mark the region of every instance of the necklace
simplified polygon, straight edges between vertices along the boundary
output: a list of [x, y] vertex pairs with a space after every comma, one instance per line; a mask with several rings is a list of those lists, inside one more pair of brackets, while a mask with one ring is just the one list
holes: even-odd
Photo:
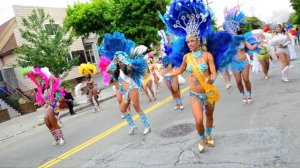
[[201, 51], [203, 50], [198, 50], [200, 51], [192, 52], [192, 53], [195, 58], [197, 58], [201, 56], [203, 52]]

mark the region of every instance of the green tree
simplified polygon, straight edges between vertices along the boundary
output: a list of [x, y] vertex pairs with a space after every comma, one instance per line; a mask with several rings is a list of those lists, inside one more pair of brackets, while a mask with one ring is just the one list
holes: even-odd
[[240, 29], [242, 33], [245, 33], [251, 31], [255, 29], [258, 29], [262, 27], [263, 26], [263, 22], [256, 17], [245, 17], [245, 19], [246, 23], [241, 25]]
[[101, 35], [111, 30], [112, 29], [112, 25], [114, 12], [112, 14], [112, 8], [114, 4], [114, 2], [110, 0], [93, 0], [92, 2], [88, 3], [82, 3], [78, 2], [73, 6], [69, 6], [66, 10], [66, 17], [64, 22], [67, 28], [72, 28], [77, 36], [86, 36], [90, 34], [91, 33], [96, 33]]
[[70, 28], [74, 29], [77, 35], [87, 35], [90, 33], [97, 33], [101, 37], [106, 33], [111, 33], [115, 31], [118, 31], [125, 34], [126, 38], [132, 39], [134, 41], [138, 44], [143, 44], [149, 46], [159, 40], [157, 33], [158, 30], [164, 28], [164, 25], [158, 16], [158, 12], [164, 13], [166, 10], [166, 6], [169, 4], [170, 0], [100, 0], [94, 0], [89, 3], [78, 3], [72, 7], [70, 5], [67, 10], [67, 16], [65, 20], [66, 25]]
[[78, 62], [77, 58], [68, 61], [70, 55], [69, 46], [73, 43], [74, 39], [73, 33], [69, 31], [65, 28], [55, 24], [54, 20], [42, 9], [36, 9], [38, 10], [33, 10], [33, 12], [30, 16], [22, 18], [22, 26], [19, 30], [21, 34], [22, 38], [27, 41], [15, 50], [19, 55], [17, 59], [17, 63], [19, 66], [26, 67], [32, 66], [33, 67], [48, 67], [50, 71], [56, 76], [61, 76], [65, 77], [74, 65]]
[[289, 18], [288, 23], [296, 24], [300, 24], [300, 20], [298, 19], [300, 19], [296, 12], [295, 12], [291, 14]]
[[300, 0], [290, 0], [291, 4], [291, 5], [296, 12], [292, 13], [289, 19], [289, 22], [295, 24], [300, 24]]
[[254, 29], [258, 29], [262, 27], [263, 23], [260, 19], [259, 21], [259, 18], [255, 17], [246, 17], [246, 21], [248, 25], [249, 25], [252, 30]]
[[114, 31], [119, 31], [125, 34], [127, 38], [130, 38], [138, 44], [143, 44], [149, 46], [155, 42], [159, 41], [159, 36], [157, 35], [157, 31], [164, 28], [164, 24], [163, 23], [158, 16], [158, 12], [165, 13], [166, 7], [170, 2], [167, 0], [138, 0], [140, 1], [132, 0], [115, 0], [115, 4], [114, 9], [116, 12], [115, 18], [113, 23]]
[[291, 4], [293, 8], [297, 13], [300, 12], [300, 0], [290, 0]]

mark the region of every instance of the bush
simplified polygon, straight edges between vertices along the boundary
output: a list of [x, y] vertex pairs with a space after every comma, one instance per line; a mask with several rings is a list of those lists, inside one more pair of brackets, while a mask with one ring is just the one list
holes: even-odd
[[61, 85], [62, 86], [68, 89], [74, 90], [75, 86], [71, 84], [67, 81], [63, 81]]

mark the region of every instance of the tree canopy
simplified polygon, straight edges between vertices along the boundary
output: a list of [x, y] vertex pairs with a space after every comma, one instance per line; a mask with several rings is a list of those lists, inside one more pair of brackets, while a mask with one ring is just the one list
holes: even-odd
[[288, 22], [294, 24], [300, 24], [299, 18], [300, 19], [296, 12], [295, 12], [291, 14], [289, 18]]
[[90, 33], [95, 33], [102, 37], [106, 33], [113, 33], [114, 31], [118, 31], [125, 34], [126, 38], [132, 39], [134, 41], [138, 44], [142, 44], [149, 47], [153, 43], [159, 40], [157, 33], [158, 30], [164, 28], [164, 24], [158, 17], [159, 12], [165, 13], [167, 4], [169, 4], [170, 0], [109, 0], [94, 0], [89, 3], [78, 3], [73, 6], [69, 6], [67, 9], [67, 15], [65, 19], [65, 22], [68, 28], [73, 28], [77, 35], [87, 35]]
[[241, 32], [245, 33], [255, 29], [258, 29], [262, 27], [263, 25], [263, 23], [259, 18], [255, 17], [247, 17], [245, 18], [246, 22], [245, 24], [241, 25]]
[[55, 23], [53, 19], [41, 9], [34, 10], [30, 16], [22, 18], [22, 26], [19, 30], [21, 34], [22, 38], [27, 41], [15, 50], [19, 55], [17, 59], [17, 64], [22, 67], [48, 67], [50, 71], [56, 76], [62, 75], [62, 73], [65, 77], [72, 67], [77, 63], [77, 59], [68, 60], [69, 56], [70, 56], [69, 47], [74, 41], [74, 36], [72, 32], [67, 31], [67, 29]]
[[292, 13], [292, 14], [289, 19], [290, 22], [294, 24], [298, 24], [299, 26], [300, 22], [300, 0], [290, 0], [291, 4], [293, 8], [296, 12]]

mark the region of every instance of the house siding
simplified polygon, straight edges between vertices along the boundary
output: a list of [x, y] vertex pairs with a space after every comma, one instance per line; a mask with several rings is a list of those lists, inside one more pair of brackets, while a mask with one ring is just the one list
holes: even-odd
[[[25, 6], [13, 6], [17, 24], [20, 29], [22, 26], [22, 17], [25, 17], [30, 16], [33, 10], [38, 8], [39, 7]], [[44, 11], [50, 15], [55, 21], [56, 24], [62, 25], [63, 22], [66, 14], [65, 13], [65, 9], [63, 8], [51, 8], [43, 7]], [[19, 75], [21, 73], [19, 73], [21, 68], [16, 68], [15, 70], [19, 84], [22, 90], [26, 91], [27, 90], [33, 89], [35, 87], [30, 80], [26, 79]], [[73, 51], [84, 50], [84, 47], [83, 42], [81, 37], [75, 39], [73, 43], [70, 47], [70, 51]], [[65, 80], [71, 80], [82, 76], [78, 70], [79, 68], [80, 67], [76, 66], [72, 68]], [[14, 30], [16, 41], [18, 46], [22, 45], [26, 41], [22, 38], [18, 28]]]
[[84, 50], [84, 48], [83, 43], [81, 38], [77, 38], [70, 47], [70, 51]]
[[3, 64], [3, 68], [12, 67], [13, 63], [14, 65], [17, 57], [18, 56], [14, 53], [8, 55], [3, 57], [2, 59], [3, 61], [2, 60]]
[[79, 71], [79, 66], [75, 66], [75, 68], [74, 66], [70, 72], [69, 71], [67, 78], [66, 76], [64, 80], [70, 80], [76, 78], [84, 76], [80, 74]]

